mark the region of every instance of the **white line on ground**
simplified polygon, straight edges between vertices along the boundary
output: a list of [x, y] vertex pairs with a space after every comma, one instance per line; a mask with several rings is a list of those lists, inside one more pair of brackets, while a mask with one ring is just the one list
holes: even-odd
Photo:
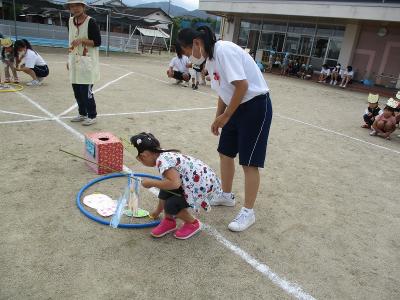
[[35, 122], [50, 121], [54, 120], [51, 118], [44, 118], [42, 119], [28, 119], [24, 120], [8, 121], [4, 121], [0, 122], [0, 124], [9, 124], [20, 123]]
[[[134, 73], [135, 72], [130, 72], [128, 73], [123, 75], [114, 80], [108, 82], [99, 88], [94, 91], [93, 90], [93, 94], [95, 94], [99, 92], [110, 85], [124, 78], [125, 77], [130, 75]], [[61, 117], [61, 116], [65, 115], [77, 107], [77, 105], [76, 103], [58, 115], [57, 116], [57, 117]]]
[[[284, 116], [278, 113], [274, 113], [274, 115], [280, 118], [285, 119], [299, 123], [305, 125], [330, 133], [344, 137], [350, 139], [354, 141], [360, 142], [377, 148], [392, 152], [400, 155], [400, 151], [399, 151], [373, 143], [357, 138], [332, 130], [323, 127], [299, 120], [292, 118]], [[136, 75], [151, 79], [170, 85], [171, 83], [167, 81], [159, 79], [150, 75], [140, 73], [132, 72]], [[216, 96], [212, 94], [196, 90], [193, 92], [195, 92], [215, 98]], [[115, 67], [114, 65], [114, 68], [122, 69], [127, 70], [122, 67]]]
[[40, 119], [47, 119], [44, 117], [42, 117], [34, 115], [29, 114], [19, 113], [8, 111], [0, 110], [0, 112], [6, 114], [10, 114], [24, 116], [32, 117]]
[[[126, 115], [145, 114], [161, 113], [170, 112], [175, 112], [190, 111], [205, 110], [216, 109], [216, 107], [203, 107], [201, 108], [197, 108], [177, 109], [160, 110], [148, 111], [143, 111], [133, 112], [119, 113], [99, 114], [97, 115], [100, 117], [115, 116]], [[61, 119], [70, 119], [74, 117], [72, 116], [63, 116], [65, 117], [61, 117]]]
[[[246, 252], [226, 239], [216, 230], [212, 227], [206, 224], [206, 232], [215, 238], [227, 248], [244, 260], [247, 263], [268, 278], [272, 282], [276, 285], [280, 287], [282, 290], [298, 299], [305, 300], [315, 300], [312, 296], [304, 292], [298, 285], [291, 283], [280, 277], [276, 273], [272, 272], [268, 266], [261, 263], [251, 256]], [[27, 96], [20, 92], [17, 92], [18, 94], [58, 123], [75, 136], [82, 141], [84, 141], [84, 135], [79, 132], [65, 123], [56, 116], [48, 111], [39, 104]], [[122, 169], [126, 172], [133, 172], [128, 167], [124, 165]], [[153, 194], [156, 191], [152, 190]]]
[[400, 151], [399, 151], [389, 148], [376, 144], [357, 138], [338, 132], [322, 127], [309, 123], [292, 118], [281, 115], [277, 113], [273, 114], [281, 118], [295, 122], [312, 127], [323, 131], [331, 133], [337, 135], [356, 141], [375, 147], [388, 151], [398, 154], [400, 154]]
[[62, 121], [56, 116], [48, 111], [39, 104], [24, 94], [20, 92], [17, 92], [17, 94], [18, 94], [29, 102], [47, 115], [53, 120], [60, 124], [62, 126], [67, 130], [76, 136], [82, 141], [84, 141], [84, 136], [73, 128]]
[[[219, 242], [226, 248], [232, 252], [237, 255], [243, 260], [255, 269], [277, 286], [287, 293], [291, 295], [297, 299], [306, 300], [315, 300], [315, 298], [307, 293], [298, 285], [294, 283], [288, 282], [285, 278], [280, 276], [271, 270], [267, 265], [260, 262], [258, 260], [242, 249], [228, 240], [214, 228], [208, 224], [202, 223], [204, 231], [214, 238]], [[147, 190], [158, 197], [159, 189], [153, 187]]]

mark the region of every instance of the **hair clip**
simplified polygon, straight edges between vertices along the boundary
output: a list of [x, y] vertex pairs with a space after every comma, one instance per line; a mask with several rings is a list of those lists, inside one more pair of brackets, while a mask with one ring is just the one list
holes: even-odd
[[140, 138], [136, 140], [137, 145], [141, 144], [142, 142], [142, 140]]

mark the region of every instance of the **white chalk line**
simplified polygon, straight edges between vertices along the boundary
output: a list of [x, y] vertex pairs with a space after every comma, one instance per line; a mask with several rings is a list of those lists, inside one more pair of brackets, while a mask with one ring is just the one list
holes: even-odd
[[50, 121], [54, 120], [51, 118], [45, 118], [41, 119], [29, 119], [23, 120], [7, 121], [1, 121], [0, 124], [9, 124], [22, 123], [37, 122]]
[[[315, 300], [315, 298], [307, 293], [298, 285], [290, 282], [283, 277], [280, 276], [271, 270], [267, 265], [260, 262], [255, 258], [247, 252], [243, 250], [238, 246], [228, 240], [220, 233], [214, 228], [206, 223], [202, 223], [204, 231], [214, 238], [219, 242], [226, 248], [238, 256], [268, 279], [274, 284], [279, 287], [284, 291], [297, 299], [306, 300]], [[158, 197], [159, 189], [153, 187], [147, 190], [151, 192], [151, 193]]]
[[[183, 112], [192, 111], [205, 110], [216, 109], [216, 107], [203, 107], [199, 108], [175, 109], [162, 110], [146, 111], [142, 111], [132, 112], [120, 113], [98, 114], [99, 117], [126, 116], [124, 115], [148, 114], [162, 113], [177, 112]], [[55, 118], [43, 118], [39, 119], [30, 119], [14, 121], [4, 121], [0, 122], [0, 124], [7, 124], [20, 123], [29, 122], [50, 121], [55, 121]], [[71, 119], [75, 117], [76, 116], [61, 116], [63, 117], [59, 117], [59, 119]]]
[[[271, 271], [267, 265], [261, 263], [242, 249], [230, 242], [226, 239], [215, 229], [209, 225], [205, 225], [206, 231], [208, 233], [230, 250], [241, 258], [247, 263], [261, 273], [272, 282], [276, 285], [280, 287], [282, 290], [298, 299], [305, 300], [314, 300], [315, 298], [310, 295], [306, 293], [297, 285], [289, 282], [283, 278], [279, 277], [278, 275]], [[63, 127], [78, 138], [79, 140], [84, 141], [84, 135], [79, 132], [65, 123], [56, 116], [48, 111], [39, 104], [27, 96], [20, 92], [16, 92], [21, 96], [29, 102], [47, 115], [52, 118]], [[132, 172], [128, 167], [124, 165], [123, 170], [127, 172]], [[154, 189], [151, 191], [154, 192]]]
[[[205, 110], [216, 109], [216, 107], [204, 107], [200, 108], [196, 108], [178, 109], [156, 110], [152, 111], [142, 111], [134, 112], [118, 113], [98, 114], [99, 117], [118, 116], [128, 115], [145, 114], [165, 113], [170, 112], [179, 112], [192, 111]], [[61, 119], [69, 119], [74, 117], [72, 116], [63, 116], [65, 117], [61, 117]]]
[[[99, 88], [94, 91], [93, 90], [93, 94], [95, 94], [99, 92], [107, 87], [112, 84], [134, 73], [135, 72], [130, 72], [121, 76], [114, 80], [108, 82]], [[58, 115], [57, 116], [57, 117], [61, 117], [61, 116], [65, 115], [76, 108], [78, 106], [76, 103]]]
[[76, 136], [82, 141], [84, 141], [84, 135], [83, 135], [70, 126], [65, 123], [58, 118], [58, 117], [51, 113], [29, 97], [24, 94], [20, 92], [17, 92], [17, 95], [18, 94], [47, 115], [53, 120], [60, 124], [62, 126], [67, 130]]
[[[284, 116], [278, 113], [274, 113], [274, 116], [276, 116], [280, 118], [285, 119], [305, 125], [330, 133], [356, 141], [362, 143], [384, 150], [392, 152], [400, 155], [400, 151], [399, 151], [386, 147], [373, 143], [357, 138], [348, 135], [332, 130], [316, 125], [306, 122], [292, 118]], [[134, 72], [136, 75], [152, 79], [169, 85], [171, 84], [168, 81], [162, 80], [147, 74], [139, 73]], [[196, 90], [193, 91], [211, 97], [216, 97], [215, 95], [205, 92], [203, 92]], [[115, 68], [127, 70], [122, 67], [118, 67], [114, 66]]]
[[357, 138], [338, 132], [322, 127], [309, 123], [292, 118], [280, 115], [281, 114], [275, 113], [274, 115], [278, 116], [278, 117], [309, 126], [320, 130], [338, 135], [358, 142], [362, 143], [379, 148], [388, 151], [398, 154], [400, 154], [400, 151], [399, 151], [389, 148], [376, 144]]
[[1, 113], [8, 114], [23, 116], [31, 117], [41, 119], [47, 119], [44, 117], [42, 117], [34, 115], [21, 113], [14, 112], [2, 110], [0, 110]]

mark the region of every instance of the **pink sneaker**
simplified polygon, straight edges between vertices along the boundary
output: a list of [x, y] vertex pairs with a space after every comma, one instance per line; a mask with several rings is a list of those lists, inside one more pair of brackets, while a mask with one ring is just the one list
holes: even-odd
[[176, 222], [174, 219], [170, 219], [164, 218], [157, 227], [156, 227], [151, 231], [151, 235], [154, 237], [158, 238], [163, 236], [175, 230], [176, 228]]
[[197, 220], [193, 223], [185, 223], [175, 232], [174, 236], [178, 239], [187, 239], [194, 235], [198, 232], [200, 231], [202, 226], [200, 221], [198, 220]]

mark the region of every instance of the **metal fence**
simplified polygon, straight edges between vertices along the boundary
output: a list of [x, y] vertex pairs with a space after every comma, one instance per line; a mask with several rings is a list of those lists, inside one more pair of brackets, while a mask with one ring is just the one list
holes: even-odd
[[[62, 26], [50, 25], [35, 23], [17, 22], [17, 32], [18, 38], [27, 38], [33, 45], [44, 46], [63, 47], [68, 48], [68, 32], [67, 28]], [[111, 33], [107, 39], [107, 32], [101, 32], [102, 39], [101, 50], [105, 50], [127, 52], [139, 52], [139, 40], [140, 36], [134, 34], [130, 39], [128, 34], [115, 33]], [[12, 37], [15, 36], [15, 26], [13, 21], [4, 20], [0, 20], [0, 31], [3, 35]]]

